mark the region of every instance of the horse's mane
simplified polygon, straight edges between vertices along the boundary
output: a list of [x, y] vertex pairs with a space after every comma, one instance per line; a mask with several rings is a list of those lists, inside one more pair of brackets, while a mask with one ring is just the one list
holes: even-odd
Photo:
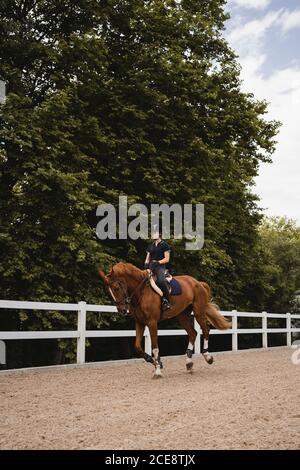
[[109, 277], [115, 276], [117, 277], [127, 275], [132, 277], [138, 280], [142, 280], [146, 275], [146, 272], [141, 270], [132, 264], [130, 263], [119, 262], [114, 266], [113, 267], [108, 275]]

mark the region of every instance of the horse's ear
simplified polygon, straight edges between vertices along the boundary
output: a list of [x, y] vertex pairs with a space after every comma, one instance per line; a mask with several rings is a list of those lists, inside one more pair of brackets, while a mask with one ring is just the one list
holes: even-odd
[[101, 278], [104, 282], [106, 284], [108, 284], [108, 280], [107, 277], [104, 272], [100, 269], [100, 266], [98, 269], [99, 274]]

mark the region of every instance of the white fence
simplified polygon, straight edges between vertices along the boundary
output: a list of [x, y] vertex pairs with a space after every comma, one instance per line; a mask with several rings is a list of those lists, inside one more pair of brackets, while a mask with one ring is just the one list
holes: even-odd
[[[71, 331], [55, 331], [51, 330], [43, 331], [0, 331], [0, 340], [35, 339], [48, 339], [77, 338], [77, 363], [81, 364], [85, 363], [85, 342], [86, 338], [105, 337], [135, 337], [135, 330], [86, 330], [86, 312], [116, 312], [116, 307], [103, 305], [92, 305], [85, 302], [79, 302], [78, 304], [58, 303], [0, 300], [0, 309], [34, 310], [57, 311], [64, 311], [77, 312], [77, 330]], [[238, 351], [238, 334], [262, 334], [262, 344], [263, 348], [268, 348], [268, 334], [277, 333], [285, 333], [287, 340], [287, 346], [291, 346], [292, 338], [292, 333], [300, 333], [300, 328], [293, 327], [292, 320], [300, 319], [300, 315], [282, 314], [269, 313], [265, 312], [260, 313], [250, 312], [239, 312], [235, 310], [220, 312], [225, 316], [232, 317], [232, 328], [228, 330], [211, 330], [210, 334], [232, 334], [232, 351]], [[262, 328], [238, 329], [238, 318], [242, 317], [247, 318], [262, 318]], [[186, 335], [186, 331], [182, 329], [169, 329], [158, 331], [159, 336], [171, 336]], [[268, 319], [286, 319], [286, 328], [268, 328]], [[195, 345], [195, 354], [200, 353], [200, 345], [201, 329], [195, 320], [195, 328], [198, 333]], [[151, 341], [148, 328], [145, 328], [145, 351], [151, 355]]]

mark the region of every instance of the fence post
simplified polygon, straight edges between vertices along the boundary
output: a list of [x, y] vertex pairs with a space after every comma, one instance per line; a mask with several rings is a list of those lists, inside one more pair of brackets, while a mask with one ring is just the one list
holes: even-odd
[[151, 338], [149, 330], [148, 326], [147, 328], [146, 326], [144, 334], [145, 340], [145, 352], [151, 356], [152, 356], [152, 351]]
[[292, 337], [291, 320], [291, 313], [288, 312], [287, 315], [286, 319], [287, 337], [287, 346], [290, 347], [291, 347], [292, 341]]
[[78, 323], [77, 330], [78, 328], [77, 349], [77, 364], [81, 364], [85, 363], [85, 349], [86, 327], [86, 302], [83, 302], [83, 301], [78, 303]]
[[262, 321], [262, 331], [263, 329], [262, 336], [262, 347], [264, 348], [268, 348], [268, 344], [267, 327], [267, 313], [268, 312], [264, 311], [261, 313], [263, 314]]
[[6, 345], [4, 341], [2, 340], [0, 340], [0, 365], [6, 365]]
[[236, 310], [232, 310], [232, 351], [237, 351], [238, 349], [238, 334], [237, 329], [238, 331], [237, 311]]
[[201, 352], [201, 330], [200, 326], [197, 321], [194, 315], [194, 327], [197, 333], [197, 336], [194, 345], [194, 353], [196, 354], [200, 354]]

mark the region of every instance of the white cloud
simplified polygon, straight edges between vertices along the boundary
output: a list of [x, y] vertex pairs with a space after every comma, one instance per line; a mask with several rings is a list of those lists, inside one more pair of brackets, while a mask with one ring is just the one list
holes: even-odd
[[240, 7], [247, 8], [259, 9], [261, 10], [265, 8], [270, 4], [271, 0], [229, 0], [228, 5], [230, 8], [233, 4]]
[[251, 43], [258, 40], [263, 38], [269, 28], [277, 24], [279, 20], [284, 11], [285, 10], [281, 9], [276, 11], [272, 11], [268, 13], [260, 19], [250, 21], [244, 24], [239, 25], [231, 29], [231, 30], [227, 36], [227, 38], [231, 44], [235, 45], [240, 48], [242, 44], [243, 45]]
[[253, 47], [253, 43], [257, 41], [262, 40], [271, 28], [278, 27], [280, 28], [280, 32], [285, 33], [294, 28], [300, 28], [300, 9], [292, 11], [282, 8], [280, 9], [267, 12], [265, 15], [257, 19], [252, 20], [245, 23], [244, 16], [236, 15], [232, 18], [230, 30], [226, 35], [229, 42], [240, 50], [242, 46], [249, 48], [249, 47]]
[[268, 214], [285, 215], [297, 219], [300, 225], [300, 142], [299, 137], [300, 107], [300, 67], [292, 67], [276, 71], [269, 78], [264, 78], [261, 72], [265, 57], [261, 56], [254, 58], [247, 57], [241, 60], [242, 70], [241, 76], [244, 81], [244, 90], [253, 92], [257, 99], [265, 99], [270, 103], [268, 109], [268, 118], [282, 121], [282, 126], [276, 140], [278, 141], [276, 151], [273, 155], [273, 164], [261, 164], [259, 175], [256, 180], [256, 186], [255, 191], [260, 195], [262, 207], [266, 208]]
[[300, 64], [296, 61], [289, 66], [275, 71], [269, 77], [266, 73], [265, 66], [267, 58], [265, 49], [269, 28], [274, 27], [281, 31], [286, 31], [297, 25], [298, 15], [287, 10], [279, 10], [274, 12], [270, 12], [258, 20], [251, 21], [245, 24], [236, 25], [234, 21], [233, 26], [226, 36], [230, 44], [239, 53], [239, 61], [242, 67], [241, 76], [243, 83], [242, 88], [248, 92], [253, 92], [257, 99], [266, 99], [269, 103], [267, 119], [275, 119], [283, 122], [280, 132], [276, 139], [278, 142], [276, 150], [272, 157], [274, 164], [261, 164], [259, 175], [256, 179], [256, 186], [254, 190], [261, 198], [260, 205], [266, 209], [266, 213], [270, 215], [286, 215], [297, 220], [300, 225], [300, 144], [299, 133], [300, 111]]
[[243, 8], [254, 8], [258, 10], [262, 10], [268, 6], [270, 4], [271, 0], [229, 0], [228, 5], [230, 6], [229, 7], [233, 4]]
[[300, 27], [300, 9], [292, 11], [284, 11], [280, 20], [282, 31], [285, 32], [289, 31], [291, 29]]

